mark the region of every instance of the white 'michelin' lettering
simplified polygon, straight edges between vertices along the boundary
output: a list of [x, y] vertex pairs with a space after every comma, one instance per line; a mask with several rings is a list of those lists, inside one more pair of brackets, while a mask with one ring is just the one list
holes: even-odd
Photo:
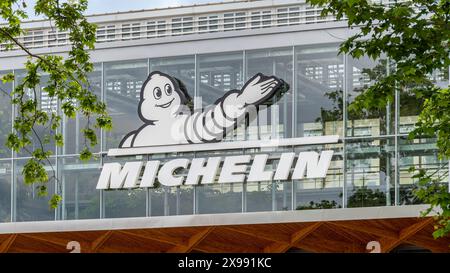
[[293, 153], [283, 153], [280, 158], [275, 175], [274, 176], [274, 180], [287, 180], [289, 177], [290, 171], [295, 158], [295, 153], [291, 152]]
[[127, 162], [122, 169], [121, 165], [118, 163], [108, 163], [104, 164], [99, 180], [98, 179], [97, 189], [112, 189], [129, 188], [133, 188], [137, 187], [137, 182], [144, 162]]
[[245, 177], [245, 172], [247, 168], [246, 164], [250, 162], [251, 156], [249, 155], [243, 155], [241, 156], [233, 156], [225, 157], [221, 173], [219, 179], [219, 183], [239, 183], [244, 181]]
[[[296, 157], [294, 153], [285, 153], [281, 154], [275, 173], [265, 169], [269, 155], [265, 154], [254, 155], [247, 178], [246, 175], [248, 166], [252, 159], [251, 155], [228, 156], [224, 158], [219, 157], [203, 158], [185, 159], [175, 159], [167, 161], [161, 165], [161, 161], [151, 161], [147, 162], [145, 168], [140, 184], [138, 184], [140, 174], [143, 166], [143, 162], [127, 162], [123, 167], [118, 163], [105, 163], [97, 185], [97, 189], [110, 189], [133, 188], [140, 187], [142, 188], [153, 187], [156, 177], [161, 184], [167, 186], [181, 186], [186, 176], [186, 185], [210, 184], [216, 182], [216, 177], [219, 171], [221, 161], [223, 160], [223, 165], [219, 176], [218, 183], [235, 183], [263, 181], [314, 178], [325, 178], [332, 159], [333, 151], [322, 151], [319, 158], [319, 153], [315, 152], [302, 152], [298, 155], [292, 175], [290, 176], [292, 168]], [[187, 169], [190, 163], [190, 167], [187, 174], [177, 174], [177, 169]]]
[[319, 161], [319, 154], [316, 152], [301, 152], [299, 155], [294, 171], [293, 171], [291, 179], [303, 179], [306, 171], [307, 173], [307, 178], [320, 178], [325, 177], [330, 164], [332, 159], [333, 151], [322, 151]]
[[180, 175], [179, 176], [175, 176], [175, 171], [178, 169], [183, 168], [187, 168], [188, 165], [190, 161], [189, 159], [174, 159], [164, 164], [161, 168], [158, 174], [158, 180], [162, 185], [169, 186], [177, 186], [182, 185], [182, 184], [184, 177]]
[[160, 161], [148, 161], [146, 164], [144, 173], [141, 180], [140, 187], [142, 188], [149, 187], [153, 187], [154, 185], [155, 177], [156, 179], [158, 168], [159, 170]]
[[247, 178], [247, 182], [269, 181], [271, 181], [273, 175], [273, 171], [265, 171], [265, 167], [268, 159], [268, 155], [266, 154], [259, 154], [254, 157], [253, 163], [248, 176]]
[[220, 157], [212, 157], [207, 160], [206, 166], [205, 164], [206, 158], [194, 158], [191, 163], [190, 169], [185, 183], [187, 185], [197, 185], [201, 180], [201, 184], [211, 184], [213, 183], [218, 170], [220, 165], [221, 159]]

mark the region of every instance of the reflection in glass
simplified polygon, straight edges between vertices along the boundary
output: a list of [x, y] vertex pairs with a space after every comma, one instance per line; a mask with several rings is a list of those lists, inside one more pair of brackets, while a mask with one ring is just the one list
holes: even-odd
[[[149, 72], [158, 70], [179, 78], [186, 86], [191, 96], [197, 95], [202, 101], [196, 100], [196, 108], [208, 106], [232, 89], [240, 89], [247, 79], [260, 72], [282, 78], [292, 88], [271, 106], [260, 111], [257, 123], [239, 126], [226, 140], [281, 138], [343, 134], [343, 105], [349, 106], [356, 96], [386, 73], [386, 60], [373, 61], [365, 57], [357, 60], [347, 57], [344, 74], [344, 57], [338, 54], [337, 45], [301, 46], [293, 48], [278, 48], [198, 55], [196, 68], [196, 56], [185, 56], [112, 62], [97, 65], [89, 77], [92, 89], [97, 96], [103, 95], [113, 122], [113, 131], [103, 133], [103, 151], [117, 147], [124, 135], [142, 125], [137, 113], [141, 87]], [[303, 209], [338, 208], [344, 203], [349, 207], [378, 206], [393, 205], [395, 197], [394, 184], [397, 175], [399, 205], [421, 203], [412, 195], [417, 181], [408, 170], [412, 166], [425, 169], [428, 174], [445, 175], [449, 162], [438, 160], [435, 139], [408, 140], [398, 137], [398, 173], [395, 174], [395, 151], [394, 138], [378, 139], [373, 137], [394, 134], [394, 102], [390, 106], [370, 111], [347, 112], [345, 136], [355, 140], [346, 139], [346, 156], [342, 154], [344, 144], [328, 145], [336, 152], [326, 178], [289, 181], [255, 182], [243, 184], [218, 184], [169, 188], [161, 186], [150, 189], [116, 190], [103, 191], [105, 217], [135, 217], [192, 214], [195, 208], [195, 213], [214, 213]], [[64, 219], [98, 218], [100, 214], [100, 192], [95, 187], [99, 173], [99, 161], [82, 162], [75, 158], [58, 158], [59, 179], [64, 183]], [[48, 197], [39, 197], [35, 187], [24, 185], [21, 172], [25, 159], [15, 161], [15, 167], [17, 201], [15, 214], [18, 221], [55, 220], [55, 211], [49, 209], [48, 200], [54, 191], [54, 181], [48, 184]], [[412, 130], [421, 110], [418, 106], [421, 102], [409, 88], [399, 92], [400, 101], [398, 134], [406, 134]], [[11, 219], [11, 161], [1, 161], [0, 166], [0, 223]], [[63, 154], [79, 153], [84, 143], [81, 131], [86, 121], [81, 114], [74, 120], [64, 120], [65, 145], [61, 150]], [[0, 159], [10, 158], [11, 153], [3, 144], [12, 127], [11, 106], [6, 94], [0, 93]], [[33, 97], [36, 90], [40, 108], [50, 113], [56, 110], [56, 101], [48, 97], [44, 87], [49, 76], [42, 75], [42, 85], [33, 90], [26, 90], [27, 96]], [[223, 156], [243, 153], [242, 149], [225, 151], [213, 151], [177, 154], [171, 154], [169, 158]], [[448, 86], [448, 70], [430, 74], [431, 83], [444, 87]], [[133, 157], [119, 161], [115, 158], [104, 157], [106, 162], [145, 161], [144, 157]], [[23, 70], [16, 70], [16, 84], [21, 82], [25, 75]], [[55, 151], [54, 142], [44, 143], [44, 149]], [[0, 87], [9, 93], [13, 85], [0, 83]], [[343, 195], [344, 165], [346, 169], [346, 191]], [[321, 150], [317, 147], [295, 148], [295, 150]], [[37, 139], [33, 138], [32, 149], [40, 147]], [[245, 153], [265, 152], [258, 149], [246, 149]], [[42, 136], [45, 128], [37, 127], [37, 133]], [[18, 156], [29, 155], [23, 151]], [[170, 159], [165, 155], [159, 159]], [[93, 151], [100, 151], [99, 145]], [[348, 97], [343, 98], [344, 90]], [[276, 152], [270, 151], [272, 157]]]
[[[7, 148], [5, 144], [7, 140], [8, 134], [11, 133], [12, 127], [12, 107], [10, 94], [12, 90], [12, 83], [3, 83], [3, 81], [0, 81], [0, 158], [8, 158], [12, 157], [11, 154], [11, 149]], [[0, 78], [9, 73], [11, 73], [7, 71], [0, 71]]]
[[291, 210], [292, 186], [292, 182], [288, 181], [284, 182], [276, 181], [266, 181], [262, 182], [250, 182], [246, 184], [246, 212], [269, 211], [280, 211]]
[[0, 222], [11, 222], [11, 188], [12, 182], [11, 184], [12, 172], [12, 160], [6, 160], [4, 161], [0, 161]]
[[[88, 120], [81, 112], [77, 112], [75, 118], [71, 119], [67, 117], [64, 117], [64, 125], [63, 129], [64, 133], [64, 141], [63, 154], [77, 154], [81, 152], [85, 144], [85, 140], [82, 131], [82, 129], [86, 127]], [[97, 96], [97, 100], [100, 101], [101, 99], [101, 81], [102, 77], [101, 64], [95, 64], [93, 72], [89, 73], [88, 77], [89, 85], [88, 89]], [[89, 149], [94, 153], [100, 151], [100, 130], [94, 127], [95, 123], [95, 116], [91, 116], [89, 120], [91, 128], [95, 130], [97, 135], [97, 145], [94, 147], [89, 146]], [[89, 145], [89, 142], [86, 144]]]
[[342, 144], [333, 144], [333, 145], [303, 147], [294, 149], [297, 154], [304, 151], [314, 151], [319, 153], [324, 150], [333, 150], [334, 152], [327, 174], [325, 178], [307, 179], [298, 180], [294, 181], [295, 185], [295, 198], [296, 210], [319, 209], [325, 209], [342, 208], [342, 188], [344, 180], [342, 169], [343, 171]]
[[247, 70], [246, 81], [258, 73], [262, 73], [269, 76], [273, 75], [285, 81], [290, 86], [290, 90], [286, 93], [273, 98], [271, 102], [259, 107], [259, 110], [257, 122], [252, 122], [248, 128], [248, 139], [288, 138], [292, 136], [292, 98], [293, 90], [292, 71], [293, 51], [292, 47], [284, 49], [273, 49], [249, 51], [246, 52], [246, 62]]
[[146, 213], [146, 189], [136, 188], [138, 189], [126, 190], [104, 190], [104, 196], [105, 218], [114, 218], [137, 217], [145, 217]]
[[106, 131], [104, 135], [105, 150], [118, 147], [120, 142], [126, 134], [140, 127], [142, 123], [137, 114], [141, 88], [148, 75], [148, 60], [137, 60], [133, 61], [104, 63], [104, 92], [106, 100], [107, 110], [112, 119], [113, 127], [112, 131]]
[[364, 207], [394, 205], [394, 165], [395, 160], [394, 153], [394, 139], [374, 139], [369, 140], [348, 141], [346, 145], [347, 155], [346, 171], [347, 175], [347, 207]]
[[[16, 221], [20, 222], [23, 221], [36, 221], [55, 220], [55, 210], [49, 207], [49, 200], [55, 192], [55, 180], [53, 179], [46, 184], [48, 193], [46, 196], [39, 196], [37, 186], [35, 185], [25, 185], [22, 174], [23, 166], [27, 163], [27, 159], [15, 160], [15, 174], [17, 178], [16, 183]], [[49, 178], [53, 176], [53, 170], [47, 166], [46, 168]], [[54, 160], [52, 160], [52, 166], [56, 166]]]
[[[410, 132], [414, 129], [416, 124], [418, 120], [418, 116], [423, 110], [422, 106], [423, 106], [425, 101], [425, 97], [417, 97], [414, 91], [415, 88], [421, 88], [421, 86], [414, 84], [402, 89], [399, 93], [400, 101], [399, 117], [398, 132], [401, 134], [406, 134]], [[446, 88], [449, 84], [449, 70], [444, 71], [436, 71], [429, 76], [429, 82], [425, 83], [424, 86], [429, 85], [437, 86], [441, 88]], [[427, 87], [423, 89], [430, 89]]]
[[[367, 57], [362, 57], [359, 59], [354, 59], [350, 57], [348, 57], [347, 79], [346, 77], [348, 91], [347, 94], [347, 125], [346, 136], [353, 137], [366, 137], [384, 135], [393, 133], [394, 115], [394, 101], [384, 107], [380, 107], [368, 110], [355, 110], [351, 107], [348, 107], [358, 96], [379, 79], [386, 76], [387, 72], [387, 59], [382, 59], [378, 61], [374, 61]], [[343, 99], [341, 93], [340, 96], [339, 100]], [[394, 98], [393, 89], [392, 91], [392, 98]]]
[[344, 77], [344, 71], [343, 56], [338, 54], [337, 46], [325, 45], [327, 46], [303, 47], [296, 48], [296, 78], [297, 82], [296, 103], [296, 137], [328, 135], [342, 135], [342, 123], [343, 119], [342, 110], [342, 100], [339, 100], [339, 93], [342, 99]]
[[150, 189], [150, 202], [151, 216], [186, 215], [193, 214], [193, 194], [194, 188], [195, 187], [191, 186], [167, 187], [159, 184], [157, 187]]
[[436, 139], [423, 139], [407, 140], [405, 136], [399, 139], [399, 199], [400, 197], [399, 203], [402, 205], [417, 204], [422, 202], [415, 196], [413, 191], [417, 188], [418, 178], [414, 178], [413, 176], [415, 172], [410, 172], [410, 168], [421, 169], [425, 170], [427, 175], [432, 175], [433, 178], [440, 178], [439, 180], [447, 184], [448, 178], [448, 161], [440, 160], [438, 157], [438, 151], [436, 147]]
[[[112, 189], [103, 191], [104, 208], [105, 214], [105, 218], [137, 217], [142, 217], [146, 216], [146, 197], [147, 191], [143, 188], [138, 188], [134, 189], [124, 189], [114, 190]], [[133, 157], [128, 157], [120, 158], [120, 161], [116, 158], [106, 158], [104, 163], [114, 162], [119, 162], [122, 166], [127, 162], [140, 161], [144, 159], [140, 156], [135, 156]]]
[[[35, 134], [34, 132], [30, 133], [31, 144], [27, 149], [32, 152], [36, 149], [43, 147], [45, 151], [51, 151], [54, 156], [56, 147], [55, 142], [52, 138], [48, 139], [48, 135], [53, 135], [56, 133], [51, 128], [50, 120], [51, 114], [58, 111], [58, 106], [56, 97], [51, 98], [46, 90], [46, 87], [50, 77], [46, 74], [40, 76], [40, 84], [35, 86], [35, 88], [25, 88], [25, 99], [36, 99], [38, 103], [37, 106], [38, 110], [46, 112], [49, 118], [49, 120], [46, 124], [42, 125], [35, 124], [34, 128]], [[15, 72], [15, 82], [16, 86], [22, 82], [26, 76], [26, 70], [19, 70]], [[29, 152], [23, 150], [17, 154], [19, 156], [30, 156]]]
[[64, 189], [63, 193], [64, 211], [64, 219], [92, 219], [99, 218], [100, 210], [100, 191], [95, 188], [100, 174], [101, 165], [99, 159], [93, 159], [87, 162], [82, 161], [77, 157], [71, 157], [69, 158], [60, 158], [61, 177]]
[[201, 214], [216, 213], [223, 213], [242, 212], [242, 183], [232, 183], [230, 184], [224, 184], [202, 185], [197, 187], [198, 199], [196, 200], [198, 205], [198, 209], [197, 213]]
[[[206, 107], [214, 103], [227, 92], [234, 89], [242, 89], [244, 77], [243, 72], [243, 52], [237, 52], [235, 53], [226, 53], [216, 54], [198, 55], [197, 96], [195, 103], [195, 108]], [[245, 123], [232, 132], [229, 133], [225, 140], [245, 140]], [[197, 101], [201, 99], [201, 104]]]

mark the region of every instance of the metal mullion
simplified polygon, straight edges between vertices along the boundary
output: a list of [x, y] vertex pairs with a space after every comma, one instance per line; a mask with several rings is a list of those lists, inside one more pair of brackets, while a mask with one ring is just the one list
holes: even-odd
[[[146, 217], [150, 217], [151, 215], [151, 193], [150, 188], [146, 188]], [[151, 72], [151, 62], [150, 58], [147, 58], [147, 74], [149, 75]], [[150, 161], [150, 157], [148, 154], [146, 157], [147, 161]]]
[[[399, 134], [398, 130], [399, 122], [400, 99], [398, 87], [397, 83], [396, 81], [394, 90], [395, 94], [394, 109], [394, 132], [395, 136], [394, 141], [394, 181], [394, 205], [397, 206], [399, 205], [399, 170], [398, 166], [399, 160], [399, 148], [398, 144]], [[387, 65], [388, 65], [387, 74], [389, 77], [390, 71], [390, 61], [388, 57]]]
[[342, 137], [343, 153], [342, 161], [343, 159], [342, 170], [343, 177], [342, 194], [342, 208], [347, 208], [347, 151], [346, 147], [347, 125], [347, 121], [348, 117], [347, 112], [348, 81], [350, 77], [349, 76], [350, 71], [348, 61], [349, 55], [346, 54], [343, 56], [344, 60], [344, 76], [343, 74], [344, 79], [343, 84], [344, 84], [343, 89], [343, 126]]
[[[10, 199], [11, 197], [10, 204], [10, 218], [11, 222], [15, 222], [16, 220], [16, 184], [15, 177], [16, 179], [15, 170], [16, 168], [14, 158], [16, 155], [15, 151], [12, 148], [10, 153], [11, 159], [11, 180]], [[16, 115], [16, 108], [14, 104], [11, 104], [11, 127], [10, 132], [14, 131], [13, 123], [14, 125], [14, 119]], [[14, 80], [12, 82], [12, 91], [14, 91], [16, 84], [16, 70], [13, 70], [12, 72], [14, 76]]]
[[[105, 79], [105, 75], [104, 62], [101, 62], [101, 93], [100, 91], [101, 102], [106, 103], [105, 94], [105, 85], [104, 81]], [[104, 190], [100, 190], [99, 197], [99, 218], [104, 218], [105, 205], [104, 202]], [[103, 166], [104, 156], [105, 155], [103, 151], [104, 149], [104, 132], [103, 128], [100, 128], [100, 155], [101, 153], [100, 160], [100, 166]]]
[[[292, 79], [293, 85], [292, 96], [293, 100], [292, 119], [292, 137], [297, 137], [297, 114], [298, 108], [297, 99], [298, 95], [297, 90], [298, 83], [297, 78], [297, 67], [296, 46], [292, 46], [292, 74], [293, 72]], [[291, 210], [295, 210], [296, 208], [296, 193], [297, 185], [296, 181], [291, 179], [290, 183], [291, 187]], [[292, 152], [296, 152], [293, 146], [292, 148]]]
[[[243, 182], [242, 183], [241, 204], [241, 211], [246, 213], [247, 209], [247, 182], [245, 181]], [[246, 50], [242, 50], [243, 64], [243, 69], [242, 82], [245, 83], [248, 77], [247, 72], [248, 74], [247, 67], [247, 54]], [[248, 140], [248, 127], [244, 125], [244, 139]], [[245, 148], [242, 153], [245, 154]]]

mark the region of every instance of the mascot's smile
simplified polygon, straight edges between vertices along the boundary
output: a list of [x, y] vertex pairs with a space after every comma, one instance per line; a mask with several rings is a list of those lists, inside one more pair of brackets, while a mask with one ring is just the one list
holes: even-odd
[[157, 104], [155, 105], [156, 107], [167, 108], [170, 106], [175, 99], [174, 97], [172, 100], [167, 103], [159, 105]]

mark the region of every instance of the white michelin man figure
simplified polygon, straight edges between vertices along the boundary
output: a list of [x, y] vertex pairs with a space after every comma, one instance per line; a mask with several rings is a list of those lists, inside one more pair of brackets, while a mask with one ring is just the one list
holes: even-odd
[[139, 117], [145, 124], [125, 136], [118, 147], [122, 148], [196, 143], [220, 142], [227, 133], [235, 129], [241, 122], [245, 121], [249, 108], [257, 106], [270, 99], [280, 90], [286, 91], [289, 87], [284, 81], [273, 76], [266, 76], [260, 73], [250, 79], [241, 90], [233, 90], [226, 93], [212, 105], [201, 111], [193, 111], [187, 106], [191, 99], [188, 94], [184, 85], [177, 79], [161, 72], [157, 71], [151, 73], [143, 85], [140, 95], [140, 102], [138, 108]]

